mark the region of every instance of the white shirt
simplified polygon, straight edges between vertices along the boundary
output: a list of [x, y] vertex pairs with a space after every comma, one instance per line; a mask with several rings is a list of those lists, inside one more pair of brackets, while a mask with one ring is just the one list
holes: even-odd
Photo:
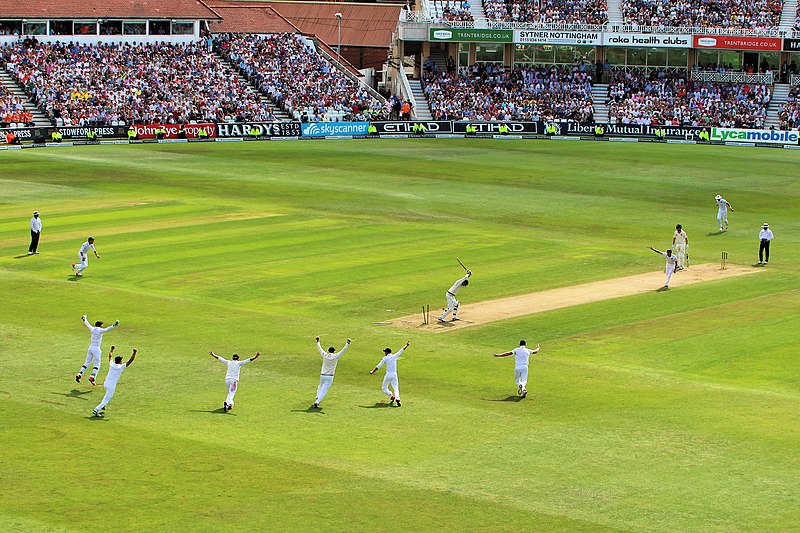
[[104, 384], [105, 387], [112, 387], [116, 385], [122, 373], [127, 366], [125, 363], [118, 364], [116, 363], [111, 363]]
[[94, 251], [96, 254], [96, 250], [93, 244], [91, 244], [87, 241], [82, 244], [79, 252], [81, 255], [85, 255], [90, 249]]
[[321, 375], [334, 375], [338, 361], [342, 354], [346, 351], [350, 344], [346, 344], [338, 353], [328, 353], [322, 348], [319, 342], [317, 342], [318, 350], [323, 359], [321, 371]]
[[727, 210], [728, 203], [724, 198], [720, 198], [717, 202], [718, 204], [718, 208], [720, 212], [726, 212]]
[[401, 348], [398, 352], [388, 354], [384, 357], [383, 357], [376, 367], [379, 368], [385, 364], [386, 366], [386, 373], [389, 374], [393, 373], [397, 374], [397, 358], [404, 352], [405, 348]]
[[675, 267], [677, 262], [677, 255], [672, 254], [668, 256], [666, 252], [662, 252], [662, 254], [666, 259], [666, 267], [667, 269]]
[[91, 342], [90, 347], [100, 348], [104, 332], [105, 333], [116, 327], [116, 325], [112, 325], [106, 328], [102, 328], [91, 325], [88, 320], [84, 319], [84, 323], [90, 331], [91, 335]]
[[771, 241], [774, 237], [773, 232], [769, 229], [762, 229], [759, 234], [759, 239], [765, 239]]
[[461, 278], [454, 283], [448, 291], [450, 293], [455, 296], [462, 286], [463, 286], [462, 283], [469, 278], [469, 275], [466, 275], [462, 278]]
[[42, 229], [42, 222], [40, 218], [38, 217], [33, 217], [30, 222], [30, 226], [31, 230], [37, 233], [40, 233]]
[[244, 360], [227, 360], [221, 357], [217, 356], [216, 357], [219, 361], [227, 365], [227, 371], [225, 380], [232, 379], [238, 381], [240, 374], [240, 366], [246, 364], [252, 361], [252, 357]]
[[533, 352], [533, 350], [529, 349], [525, 346], [520, 346], [511, 351], [515, 357], [515, 365], [518, 367], [527, 367], [529, 364], [529, 360], [530, 356]]
[[674, 242], [677, 244], [683, 244], [685, 243], [688, 236], [685, 232], [686, 231], [681, 230], [680, 232], [676, 230], [674, 233]]

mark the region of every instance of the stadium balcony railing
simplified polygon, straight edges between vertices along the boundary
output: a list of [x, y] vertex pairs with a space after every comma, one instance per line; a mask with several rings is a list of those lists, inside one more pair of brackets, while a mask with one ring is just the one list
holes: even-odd
[[800, 75], [796, 74], [792, 74], [789, 78], [789, 85], [793, 87], [798, 86], [800, 86]]
[[734, 83], [739, 83], [765, 85], [773, 85], [775, 81], [772, 72], [765, 73], [751, 74], [743, 72], [727, 72], [705, 71], [690, 71], [690, 79], [694, 81], [707, 82]]

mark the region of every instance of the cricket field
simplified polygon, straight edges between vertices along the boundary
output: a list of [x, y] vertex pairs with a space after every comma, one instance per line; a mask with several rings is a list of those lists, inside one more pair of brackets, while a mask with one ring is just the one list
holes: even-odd
[[[790, 150], [597, 142], [581, 143], [469, 139], [376, 140], [166, 144], [68, 147], [0, 152], [0, 363], [0, 531], [505, 531], [800, 532], [800, 153]], [[655, 290], [440, 332], [390, 323], [430, 305], [434, 323], [451, 283], [463, 274], [456, 255], [475, 272], [459, 295], [463, 320], [470, 320], [470, 304], [663, 270], [665, 260], [647, 248], [669, 249], [677, 222], [689, 235], [691, 265], [717, 265], [724, 250], [731, 265], [756, 269], [759, 228], [766, 221], [775, 233], [770, 263], [754, 274], [682, 286], [679, 271], [667, 292]], [[82, 316], [122, 325], [105, 336], [99, 386], [74, 382], [90, 341]], [[311, 409], [321, 369], [314, 336], [327, 348], [353, 339], [320, 410]], [[383, 371], [369, 375], [387, 347], [397, 350], [408, 340], [412, 344], [398, 363], [403, 407], [390, 407], [380, 389]], [[90, 414], [101, 399], [111, 344], [126, 358], [134, 346], [140, 353], [123, 375], [104, 418]], [[207, 355], [210, 349], [221, 355], [263, 356], [242, 369], [235, 409], [223, 414], [225, 367]], [[491, 356], [515, 348], [522, 338], [543, 348], [531, 361], [527, 399], [518, 398], [511, 359]], [[70, 271], [80, 246], [91, 235], [99, 252], [79, 280]], [[32, 211], [39, 210], [44, 224], [39, 255], [26, 255]], [[717, 231], [715, 194], [733, 204], [729, 232]]]

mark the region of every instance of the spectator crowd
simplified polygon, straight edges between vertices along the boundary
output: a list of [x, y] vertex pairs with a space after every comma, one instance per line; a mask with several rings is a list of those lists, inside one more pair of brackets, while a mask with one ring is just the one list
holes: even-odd
[[792, 129], [800, 129], [800, 87], [796, 86], [789, 91], [787, 100], [780, 112], [779, 116], [781, 129], [785, 130]]
[[385, 118], [385, 106], [370, 94], [366, 88], [342, 73], [332, 65], [319, 53], [306, 44], [300, 36], [292, 34], [277, 34], [265, 36], [249, 36], [226, 34], [215, 37], [215, 47], [250, 80], [253, 85], [268, 95], [295, 120], [312, 121], [337, 120], [362, 120]]
[[440, 71], [429, 63], [424, 74], [424, 90], [434, 118], [438, 120], [540, 120], [565, 119], [581, 122], [590, 122], [593, 116], [591, 75], [581, 65], [569, 68], [553, 65], [521, 66], [512, 71], [498, 64], [483, 63], [451, 71]]
[[715, 27], [720, 28], [761, 30], [779, 27], [784, 0], [708, 0], [623, 0], [621, 7], [624, 23], [640, 26], [670, 27], [681, 26], [698, 28]]
[[34, 45], [14, 44], [0, 49], [7, 68], [35, 99], [40, 106], [57, 124], [68, 126], [103, 125], [118, 123], [178, 123], [195, 121], [268, 120], [272, 118], [269, 109], [246, 83], [242, 83], [215, 55], [197, 43], [181, 44], [141, 44], [135, 43], [84, 45], [73, 43], [38, 43]]
[[484, 0], [484, 12], [490, 20], [518, 23], [543, 24], [604, 24], [608, 21], [607, 0]]
[[609, 121], [613, 123], [634, 124], [711, 126], [760, 128], [764, 126], [766, 111], [771, 96], [770, 87], [763, 85], [687, 81], [688, 73], [684, 70], [661, 70], [647, 74], [641, 71], [620, 72], [613, 75], [608, 87]]
[[23, 99], [13, 94], [4, 86], [0, 84], [0, 125], [6, 126], [12, 124], [31, 124], [33, 119], [32, 115], [25, 108]]

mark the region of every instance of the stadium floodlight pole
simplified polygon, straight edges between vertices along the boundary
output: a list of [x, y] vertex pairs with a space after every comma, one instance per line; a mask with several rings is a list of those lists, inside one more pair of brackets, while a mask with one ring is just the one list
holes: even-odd
[[340, 54], [341, 34], [341, 29], [342, 13], [338, 12], [334, 14], [337, 20], [337, 62], [341, 68]]

